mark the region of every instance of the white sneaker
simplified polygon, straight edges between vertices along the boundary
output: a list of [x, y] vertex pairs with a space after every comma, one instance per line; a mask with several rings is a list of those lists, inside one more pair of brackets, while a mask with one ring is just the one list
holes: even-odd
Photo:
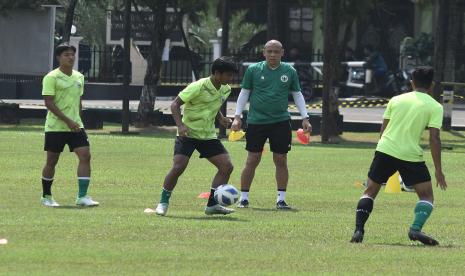
[[167, 203], [159, 203], [157, 206], [155, 211], [157, 215], [164, 216], [166, 215], [168, 208], [169, 204]]
[[92, 200], [92, 198], [91, 197], [86, 195], [86, 196], [79, 198], [76, 199], [76, 205], [83, 206], [87, 206], [89, 207], [94, 206], [98, 206], [99, 204], [99, 202]]
[[44, 196], [46, 197], [42, 197], [41, 200], [42, 205], [49, 207], [59, 207], [60, 205], [54, 200], [52, 196]]
[[205, 207], [205, 214], [208, 215], [220, 214], [224, 215], [229, 214], [235, 212], [235, 210], [233, 209], [227, 208], [219, 204], [215, 204], [217, 205], [209, 206]]

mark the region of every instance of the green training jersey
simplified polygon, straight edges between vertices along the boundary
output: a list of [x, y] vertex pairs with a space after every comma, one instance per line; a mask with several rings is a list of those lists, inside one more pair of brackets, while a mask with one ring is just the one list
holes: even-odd
[[251, 90], [250, 97], [249, 114], [248, 112], [247, 122], [253, 124], [268, 124], [282, 121], [290, 119], [290, 115], [288, 111], [288, 99], [290, 92], [301, 91], [298, 76], [296, 71], [291, 65], [282, 62], [276, 69], [271, 69], [265, 61], [250, 65], [245, 72], [241, 86], [242, 88]]
[[443, 106], [426, 93], [413, 91], [392, 98], [388, 104], [383, 117], [390, 120], [378, 143], [376, 150], [405, 161], [418, 162], [423, 161], [423, 151], [420, 145], [420, 141], [422, 134], [426, 127], [431, 128], [441, 128], [443, 116]]
[[[83, 95], [84, 83], [84, 76], [77, 71], [73, 70], [71, 76], [66, 75], [58, 68], [48, 73], [43, 79], [42, 84], [42, 96], [53, 96], [55, 104], [60, 111], [69, 118], [77, 123], [82, 128], [84, 127], [80, 116], [80, 106], [81, 96]], [[48, 111], [45, 124], [45, 132], [71, 132], [67, 124], [50, 111]]]
[[178, 95], [184, 103], [184, 109], [182, 121], [188, 129], [188, 137], [204, 140], [212, 139], [216, 139], [217, 137], [215, 126], [215, 118], [222, 104], [224, 103], [231, 92], [231, 87], [228, 85], [223, 85], [218, 89], [215, 88], [210, 79], [210, 77], [200, 79], [197, 81], [190, 84], [182, 91]]

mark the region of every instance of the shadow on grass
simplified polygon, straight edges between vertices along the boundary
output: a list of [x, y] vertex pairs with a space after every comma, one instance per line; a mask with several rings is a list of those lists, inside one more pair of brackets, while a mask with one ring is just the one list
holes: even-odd
[[387, 246], [406, 247], [425, 248], [454, 248], [457, 246], [449, 245], [442, 245], [434, 246], [426, 245], [419, 243], [408, 243], [410, 244], [403, 243], [397, 242], [399, 243], [374, 243], [374, 245], [379, 246]]
[[[353, 141], [342, 138], [336, 143], [332, 143], [312, 142], [310, 143], [311, 147], [330, 148], [346, 148], [365, 149], [375, 149], [377, 144], [377, 142], [360, 141]], [[303, 146], [304, 147], [306, 145], [302, 145], [294, 143], [292, 146], [295, 147], [299, 147]]]
[[205, 221], [223, 221], [242, 222], [248, 222], [248, 220], [243, 219], [231, 216], [221, 215], [217, 215], [219, 216], [168, 216], [165, 218], [172, 219], [192, 220]]
[[56, 209], [69, 209], [76, 210], [91, 209], [99, 207], [100, 206], [85, 206], [69, 205], [59, 205], [61, 206], [53, 207], [51, 208]]
[[291, 213], [295, 213], [299, 212], [299, 210], [294, 208], [292, 209], [279, 209], [279, 210], [275, 208], [262, 208], [254, 207], [251, 207], [247, 208], [243, 208], [245, 209], [249, 209], [253, 211], [268, 212], [282, 212]]

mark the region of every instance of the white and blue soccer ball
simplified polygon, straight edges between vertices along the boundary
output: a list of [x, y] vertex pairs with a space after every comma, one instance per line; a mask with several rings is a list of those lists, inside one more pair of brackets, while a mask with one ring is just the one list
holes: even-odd
[[239, 193], [238, 191], [233, 185], [229, 184], [225, 184], [218, 186], [216, 190], [215, 189], [214, 197], [217, 202], [221, 205], [224, 206], [228, 206], [233, 204], [237, 202], [239, 198]]

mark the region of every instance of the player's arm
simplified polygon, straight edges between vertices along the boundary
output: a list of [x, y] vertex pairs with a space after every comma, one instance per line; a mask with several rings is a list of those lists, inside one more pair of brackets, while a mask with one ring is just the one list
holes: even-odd
[[51, 112], [61, 120], [65, 122], [70, 129], [70, 130], [75, 131], [79, 131], [80, 129], [80, 125], [69, 118], [55, 105], [54, 100], [54, 96], [52, 96], [44, 95], [44, 101], [45, 105], [50, 112]]
[[447, 184], [445, 180], [445, 177], [442, 171], [441, 156], [441, 147], [440, 130], [437, 128], [430, 127], [429, 129], [430, 139], [429, 139], [432, 157], [435, 168], [435, 175], [437, 182], [437, 186], [444, 190], [447, 188]]
[[312, 127], [309, 121], [308, 111], [307, 110], [305, 101], [303, 95], [300, 91], [293, 91], [292, 94], [295, 103], [298, 109], [302, 119], [302, 125], [304, 132], [306, 132], [311, 133], [312, 129]]
[[82, 119], [82, 98], [80, 98], [80, 101], [79, 114]]
[[250, 90], [248, 89], [242, 88], [238, 97], [236, 104], [236, 108], [234, 120], [232, 124], [231, 129], [234, 131], [238, 131], [241, 129], [242, 123], [241, 116], [244, 109], [249, 99], [250, 94]]
[[380, 131], [380, 137], [381, 137], [384, 131], [389, 123], [390, 120], [388, 119], [383, 119], [383, 121]]
[[231, 124], [232, 120], [229, 118], [224, 116], [220, 110], [219, 110], [216, 116], [216, 120], [223, 126], [226, 128]]
[[187, 127], [183, 124], [181, 114], [181, 107], [184, 103], [181, 98], [178, 95], [173, 102], [172, 102], [170, 107], [172, 114], [174, 120], [178, 128], [178, 134], [181, 136], [187, 136], [188, 131]]

